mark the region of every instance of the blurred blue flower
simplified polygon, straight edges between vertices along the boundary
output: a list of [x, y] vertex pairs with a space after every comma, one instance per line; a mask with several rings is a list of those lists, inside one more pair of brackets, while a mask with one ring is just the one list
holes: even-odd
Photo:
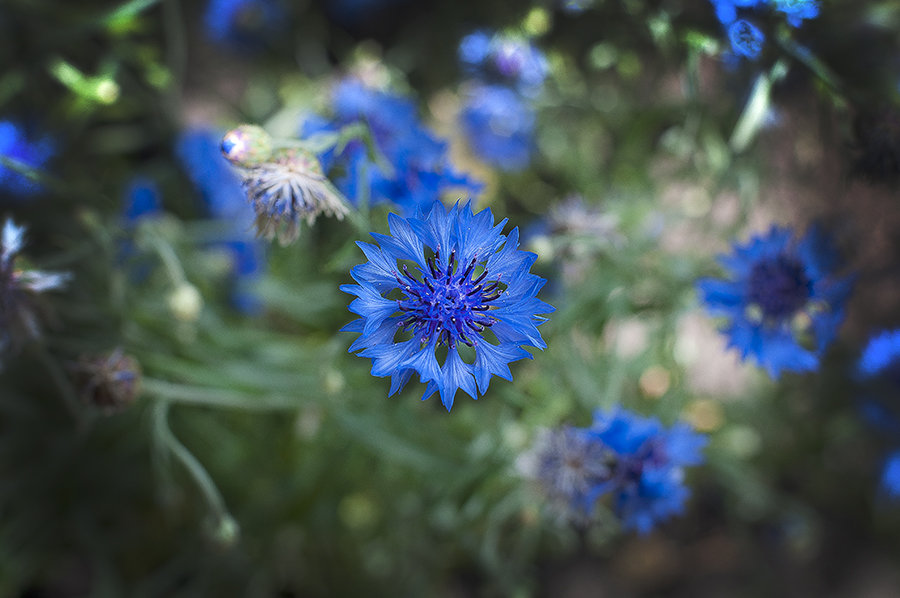
[[248, 229], [253, 220], [254, 214], [248, 203], [238, 177], [227, 160], [221, 155], [220, 142], [222, 136], [219, 132], [209, 128], [193, 128], [182, 133], [176, 141], [176, 153], [190, 179], [200, 194], [204, 208], [212, 217], [238, 220], [240, 225], [246, 225]]
[[531, 158], [535, 117], [533, 110], [513, 91], [501, 86], [478, 86], [471, 90], [468, 94], [460, 116], [465, 134], [474, 152], [486, 162], [508, 171], [521, 170], [527, 166]]
[[11, 220], [7, 218], [0, 233], [0, 353], [16, 350], [26, 341], [40, 336], [38, 313], [35, 302], [36, 295], [48, 290], [59, 289], [69, 279], [69, 274], [35, 270], [16, 267], [16, 258], [24, 246], [25, 228], [17, 225]]
[[119, 241], [117, 258], [120, 263], [127, 263], [129, 274], [134, 281], [144, 280], [152, 270], [156, 261], [146, 254], [140, 255], [136, 248], [133, 237], [133, 230], [143, 219], [153, 217], [161, 214], [162, 208], [158, 186], [153, 180], [143, 176], [134, 176], [127, 185], [122, 198], [122, 222], [125, 229], [126, 236]]
[[711, 0], [715, 10], [717, 18], [722, 24], [726, 25], [730, 24], [738, 18], [738, 9], [753, 9], [767, 4], [768, 0]]
[[734, 52], [739, 55], [754, 59], [758, 58], [761, 52], [765, 37], [761, 30], [749, 21], [742, 19], [737, 19], [728, 28], [728, 36]]
[[277, 0], [209, 0], [204, 17], [204, 21], [208, 37], [218, 43], [235, 46], [240, 49], [251, 49], [261, 46], [272, 33], [282, 29], [286, 15], [282, 4]]
[[526, 95], [534, 95], [539, 91], [549, 71], [546, 56], [524, 37], [497, 33], [491, 34], [484, 31], [475, 31], [462, 39], [457, 53], [464, 68], [469, 75], [485, 83], [500, 83], [514, 88]]
[[561, 7], [564, 12], [571, 14], [579, 14], [593, 7], [595, 0], [560, 0]]
[[123, 214], [126, 224], [135, 224], [142, 218], [157, 214], [161, 211], [161, 204], [159, 191], [155, 182], [145, 177], [134, 177], [130, 182], [126, 190], [124, 198]]
[[819, 6], [817, 0], [772, 0], [776, 10], [785, 13], [788, 24], [794, 27], [799, 27], [804, 19], [813, 19], [817, 17], [819, 13]]
[[900, 329], [892, 331], [884, 331], [873, 337], [865, 347], [857, 365], [857, 373], [864, 378], [873, 378], [886, 374], [896, 376], [900, 383]]
[[527, 474], [536, 479], [554, 507], [568, 520], [579, 524], [586, 523], [592, 514], [597, 499], [611, 489], [616, 457], [612, 451], [585, 428], [566, 426], [551, 430], [545, 430], [540, 434], [531, 450], [525, 454], [522, 464]]
[[[48, 138], [40, 139], [29, 139], [22, 127], [10, 121], [0, 121], [0, 156], [16, 161], [31, 169], [39, 171], [54, 154], [53, 144]], [[0, 189], [8, 191], [13, 195], [22, 196], [31, 195], [41, 190], [41, 185], [20, 172], [0, 162]]]
[[[537, 327], [554, 308], [535, 297], [546, 281], [528, 272], [537, 255], [518, 249], [518, 228], [514, 228], [508, 236], [501, 234], [506, 219], [495, 226], [490, 208], [473, 215], [470, 203], [448, 209], [438, 202], [425, 217], [406, 219], [389, 214], [390, 236], [372, 233], [381, 246], [358, 242], [369, 262], [354, 267], [350, 274], [358, 284], [341, 285], [342, 291], [356, 296], [349, 309], [362, 317], [346, 325], [343, 330], [361, 333], [348, 350], [372, 359], [372, 375], [391, 376], [390, 396], [402, 388], [415, 372], [426, 386], [423, 400], [439, 391], [443, 405], [450, 411], [459, 388], [474, 399], [486, 392], [493, 374], [511, 381], [510, 362], [532, 357], [522, 346], [546, 347]], [[442, 366], [437, 355], [445, 353]]]
[[685, 501], [690, 493], [683, 483], [684, 467], [698, 465], [703, 462], [702, 450], [708, 442], [706, 437], [696, 433], [686, 423], [679, 423], [666, 430], [656, 418], [646, 418], [622, 409], [615, 409], [606, 413], [597, 411], [589, 432], [600, 442], [614, 452], [616, 459], [614, 489], [614, 508], [625, 529], [635, 530], [643, 534], [649, 532], [655, 524], [683, 511]]
[[900, 498], [900, 451], [893, 451], [888, 456], [882, 469], [881, 482], [882, 489], [892, 498]]
[[301, 136], [308, 137], [321, 132], [332, 132], [352, 123], [363, 122], [370, 128], [375, 146], [388, 163], [387, 169], [370, 159], [366, 146], [362, 141], [351, 141], [338, 156], [332, 149], [319, 156], [326, 171], [342, 173], [335, 176], [336, 185], [345, 196], [356, 204], [365, 193], [371, 203], [391, 202], [399, 206], [403, 214], [410, 215], [426, 211], [449, 189], [458, 188], [461, 193], [476, 193], [482, 188], [481, 184], [453, 170], [447, 155], [447, 144], [436, 137], [419, 121], [414, 104], [409, 99], [368, 88], [358, 81], [347, 79], [337, 85], [332, 96], [335, 118], [331, 122], [314, 116], [303, 123]]
[[206, 128], [195, 128], [182, 133], [176, 142], [176, 152], [189, 177], [200, 194], [206, 214], [225, 223], [227, 231], [214, 245], [227, 250], [231, 259], [233, 283], [232, 300], [234, 307], [243, 313], [253, 313], [259, 309], [259, 302], [248, 290], [265, 268], [265, 246], [250, 233], [255, 216], [237, 176], [228, 162], [222, 155], [220, 149], [221, 132]]
[[705, 279], [698, 281], [697, 286], [710, 313], [726, 315], [732, 320], [724, 332], [728, 337], [730, 346], [739, 349], [744, 360], [751, 355], [776, 379], [782, 370], [811, 371], [818, 369], [820, 355], [835, 336], [844, 315], [844, 305], [852, 286], [851, 277], [837, 278], [834, 273], [838, 266], [838, 259], [829, 240], [814, 227], [801, 239], [794, 238], [790, 230], [773, 226], [767, 234], [753, 237], [746, 245], [733, 245], [733, 254], [720, 256], [720, 261], [729, 272], [729, 280]]

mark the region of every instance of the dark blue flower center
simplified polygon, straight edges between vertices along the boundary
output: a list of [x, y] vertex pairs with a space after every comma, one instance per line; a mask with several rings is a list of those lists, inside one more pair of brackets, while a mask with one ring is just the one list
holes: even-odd
[[482, 332], [496, 321], [487, 314], [490, 302], [498, 298], [502, 291], [499, 280], [483, 284], [488, 275], [487, 270], [483, 270], [475, 279], [471, 278], [478, 261], [474, 257], [464, 270], [456, 265], [454, 251], [450, 256], [447, 268], [440, 268], [438, 254], [427, 260], [429, 271], [424, 273], [421, 281], [414, 277], [404, 264], [402, 277], [398, 272], [396, 276], [406, 297], [398, 301], [398, 308], [406, 314], [398, 324], [401, 329], [411, 331], [424, 343], [433, 341], [453, 348], [459, 343], [474, 346], [471, 335]]
[[754, 264], [749, 276], [748, 297], [750, 304], [758, 305], [767, 319], [783, 319], [793, 314], [803, 307], [809, 299], [812, 291], [812, 284], [805, 272], [802, 264], [796, 259], [782, 254], [775, 257], [761, 260]]

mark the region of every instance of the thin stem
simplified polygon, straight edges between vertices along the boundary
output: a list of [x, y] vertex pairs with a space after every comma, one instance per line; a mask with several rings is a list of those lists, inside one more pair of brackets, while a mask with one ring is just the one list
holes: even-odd
[[223, 389], [205, 388], [176, 384], [154, 379], [143, 378], [142, 389], [148, 394], [163, 400], [182, 404], [254, 411], [273, 411], [298, 409], [299, 405], [296, 399], [283, 396], [273, 395], [261, 397], [246, 395]]
[[156, 403], [153, 412], [153, 429], [162, 446], [166, 447], [183, 465], [200, 489], [210, 508], [216, 517], [220, 526], [233, 524], [234, 520], [228, 511], [224, 500], [210, 475], [197, 458], [175, 437], [168, 424], [168, 415], [170, 403], [164, 399]]
[[172, 246], [153, 232], [145, 236], [163, 263], [166, 270], [171, 280], [176, 287], [183, 285], [187, 282], [186, 276], [180, 262]]

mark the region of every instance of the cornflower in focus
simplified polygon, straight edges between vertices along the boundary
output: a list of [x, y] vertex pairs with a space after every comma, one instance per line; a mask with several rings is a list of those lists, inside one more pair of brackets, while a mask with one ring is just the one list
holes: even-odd
[[438, 138], [420, 122], [414, 104], [407, 98], [372, 89], [353, 79], [345, 79], [335, 86], [332, 96], [334, 118], [330, 121], [317, 117], [309, 118], [303, 123], [301, 134], [304, 138], [323, 132], [334, 132], [345, 126], [361, 122], [368, 126], [375, 147], [387, 164], [371, 159], [365, 144], [358, 140], [351, 141], [339, 153], [330, 148], [319, 156], [326, 171], [332, 174], [340, 191], [357, 205], [363, 198], [372, 203], [390, 202], [399, 206], [403, 214], [410, 215], [426, 211], [446, 192], [454, 188], [465, 193], [475, 193], [481, 189], [481, 184], [455, 171], [449, 161], [446, 142]]
[[833, 339], [844, 316], [843, 308], [852, 286], [851, 277], [837, 278], [838, 258], [828, 239], [813, 227], [803, 238], [797, 238], [787, 228], [773, 227], [767, 234], [753, 237], [746, 245], [735, 244], [731, 255], [720, 256], [720, 262], [729, 272], [729, 279], [705, 279], [698, 281], [697, 286], [709, 311], [729, 317], [731, 321], [723, 331], [728, 338], [728, 344], [741, 352], [742, 358], [752, 357], [776, 379], [783, 370], [798, 371], [812, 371], [818, 369], [820, 356]]
[[209, 0], [204, 17], [207, 36], [215, 42], [244, 50], [258, 48], [274, 33], [282, 29], [286, 15], [283, 5], [277, 0]]
[[276, 237], [281, 245], [288, 245], [299, 237], [299, 223], [302, 218], [311, 226], [320, 214], [342, 219], [349, 209], [345, 201], [324, 175], [320, 162], [314, 153], [300, 147], [272, 149], [271, 139], [260, 127], [245, 125], [226, 133], [221, 145], [222, 153], [239, 171], [243, 188], [256, 214], [255, 223], [258, 234], [270, 240]]
[[613, 507], [624, 529], [647, 533], [658, 523], [684, 511], [684, 504], [690, 493], [684, 482], [684, 467], [699, 465], [703, 462], [702, 449], [707, 443], [706, 437], [696, 433], [686, 423], [680, 422], [669, 428], [664, 428], [657, 418], [646, 418], [622, 409], [617, 409], [607, 413], [597, 412], [589, 432], [616, 455], [613, 490]]
[[[10, 121], [0, 121], [0, 158], [16, 162], [28, 169], [39, 171], [54, 154], [53, 146], [49, 139], [28, 139], [22, 127]], [[15, 196], [24, 196], [31, 195], [41, 190], [41, 185], [30, 177], [0, 160], [0, 190], [4, 190]]]
[[349, 310], [361, 316], [342, 330], [361, 333], [348, 350], [372, 359], [372, 375], [392, 377], [389, 397], [401, 389], [415, 372], [426, 386], [423, 400], [439, 391], [443, 405], [450, 411], [459, 388], [474, 399], [486, 392], [493, 374], [511, 381], [510, 362], [532, 357], [522, 346], [546, 347], [537, 327], [554, 308], [535, 297], [546, 280], [528, 272], [537, 255], [518, 249], [518, 228], [514, 228], [507, 237], [501, 233], [506, 220], [496, 224], [489, 208], [474, 215], [469, 203], [448, 210], [438, 202], [425, 217], [406, 219], [389, 214], [390, 236], [371, 233], [381, 246], [358, 242], [369, 262], [354, 267], [350, 274], [358, 284], [343, 285], [340, 290], [356, 296]]
[[16, 267], [16, 259], [24, 244], [25, 228], [16, 225], [12, 220], [7, 218], [0, 233], [0, 352], [5, 353], [17, 350], [26, 340], [40, 337], [40, 330], [36, 295], [45, 291], [61, 288], [68, 278], [68, 274], [41, 271]]

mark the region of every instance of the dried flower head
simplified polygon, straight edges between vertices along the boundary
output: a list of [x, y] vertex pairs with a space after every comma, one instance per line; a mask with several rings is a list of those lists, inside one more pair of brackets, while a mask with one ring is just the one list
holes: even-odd
[[299, 225], [301, 218], [311, 226], [320, 214], [342, 219], [349, 210], [349, 206], [340, 193], [326, 178], [319, 160], [314, 153], [299, 147], [272, 149], [271, 137], [262, 129], [256, 126], [244, 125], [227, 133], [222, 142], [221, 149], [226, 158], [237, 168], [243, 188], [256, 214], [255, 222], [257, 234], [270, 240], [276, 237], [281, 245], [288, 245], [299, 237]]
[[594, 511], [596, 500], [611, 489], [617, 461], [617, 455], [591, 434], [588, 429], [569, 426], [542, 430], [529, 450], [521, 456], [517, 463], [522, 473], [535, 480], [549, 500], [552, 508], [565, 520], [579, 524], [587, 523]]
[[118, 411], [132, 404], [139, 394], [142, 371], [139, 364], [135, 358], [124, 353], [120, 347], [108, 353], [84, 358], [75, 366], [75, 380], [83, 400], [87, 403], [108, 412]]

